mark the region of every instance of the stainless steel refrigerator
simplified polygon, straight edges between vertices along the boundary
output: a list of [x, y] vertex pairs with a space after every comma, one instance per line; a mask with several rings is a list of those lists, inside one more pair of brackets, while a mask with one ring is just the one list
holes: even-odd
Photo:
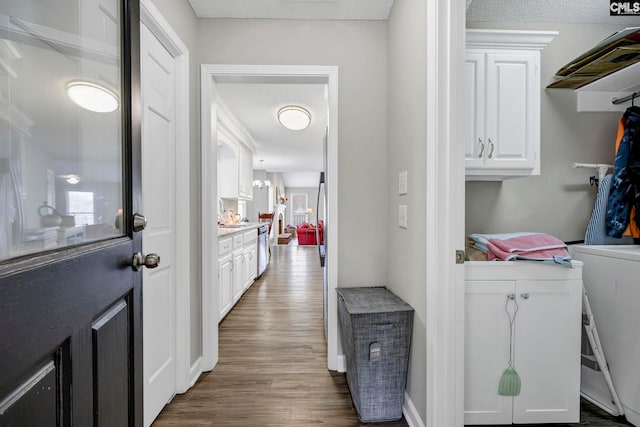
[[[316, 229], [316, 239], [318, 250], [320, 265], [323, 271], [323, 311], [325, 338], [327, 334], [328, 322], [327, 318], [328, 310], [327, 304], [328, 298], [327, 273], [326, 260], [326, 244], [328, 225], [326, 219], [326, 196], [325, 173], [320, 171], [320, 177], [319, 181], [317, 203], [316, 210], [318, 223]], [[320, 220], [323, 224], [322, 233], [321, 234]]]

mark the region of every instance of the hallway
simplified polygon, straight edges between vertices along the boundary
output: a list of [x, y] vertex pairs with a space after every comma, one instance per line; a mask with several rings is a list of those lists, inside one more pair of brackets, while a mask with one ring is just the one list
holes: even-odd
[[[185, 394], [176, 396], [165, 408], [152, 426], [158, 427], [169, 426], [240, 426], [273, 427], [326, 425], [332, 427], [361, 426], [351, 402], [344, 374], [327, 371], [326, 365], [326, 345], [323, 331], [322, 304], [322, 276], [316, 246], [291, 245], [272, 246], [272, 258], [268, 270], [247, 292], [220, 325], [219, 362], [213, 371], [202, 375], [196, 385]], [[387, 426], [407, 426], [403, 420]]]

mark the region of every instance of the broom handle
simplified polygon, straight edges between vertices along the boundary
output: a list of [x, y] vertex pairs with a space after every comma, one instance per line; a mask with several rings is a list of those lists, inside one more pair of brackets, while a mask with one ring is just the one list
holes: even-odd
[[[513, 329], [518, 309], [518, 305], [515, 293], [512, 293], [507, 295], [505, 306], [505, 310], [509, 319], [509, 339], [510, 343], [509, 348], [509, 355], [508, 368], [512, 368], [513, 364], [512, 356], [513, 354]], [[508, 309], [509, 301], [513, 301], [515, 305], [515, 308], [512, 316]]]

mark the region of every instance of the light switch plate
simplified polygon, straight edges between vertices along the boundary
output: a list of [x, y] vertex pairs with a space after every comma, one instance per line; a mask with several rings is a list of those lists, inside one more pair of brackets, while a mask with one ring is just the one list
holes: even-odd
[[399, 205], [398, 217], [398, 221], [399, 227], [403, 228], [407, 228], [408, 219], [407, 221], [407, 205]]
[[408, 190], [407, 189], [407, 171], [403, 171], [399, 173], [399, 194], [402, 195], [407, 194]]

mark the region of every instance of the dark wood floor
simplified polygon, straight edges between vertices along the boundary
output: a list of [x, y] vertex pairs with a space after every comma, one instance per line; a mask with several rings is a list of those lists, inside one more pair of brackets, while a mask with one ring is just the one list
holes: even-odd
[[[320, 426], [341, 427], [362, 426], [352, 405], [344, 374], [329, 372], [326, 366], [326, 345], [323, 328], [322, 305], [322, 274], [315, 246], [299, 246], [293, 244], [272, 247], [272, 259], [267, 271], [247, 292], [219, 326], [219, 362], [212, 372], [203, 374], [195, 386], [183, 395], [178, 395], [162, 412], [153, 425], [157, 427], [168, 426], [236, 426], [283, 427]], [[402, 420], [385, 425], [397, 427], [408, 425]]]
[[[352, 405], [344, 374], [329, 372], [326, 367], [326, 345], [323, 330], [322, 307], [322, 276], [315, 246], [297, 246], [293, 240], [292, 244], [272, 247], [272, 260], [266, 272], [247, 292], [219, 326], [219, 361], [214, 371], [202, 375], [196, 385], [183, 395], [177, 395], [152, 425], [157, 427], [170, 426], [260, 427], [315, 426], [343, 427], [362, 426]], [[612, 417], [587, 402], [582, 401], [581, 424], [549, 424], [556, 427], [590, 426], [594, 427], [629, 426], [622, 419]], [[404, 420], [395, 423], [379, 424], [375, 426], [408, 426]]]

